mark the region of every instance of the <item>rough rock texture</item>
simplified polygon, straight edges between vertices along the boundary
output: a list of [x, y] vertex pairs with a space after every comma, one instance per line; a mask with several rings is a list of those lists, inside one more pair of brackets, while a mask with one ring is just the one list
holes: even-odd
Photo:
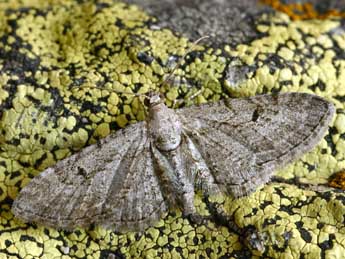
[[134, 3], [139, 5], [150, 14], [158, 18], [157, 26], [164, 27], [176, 31], [192, 40], [195, 40], [203, 36], [208, 35], [212, 37], [207, 41], [216, 47], [226, 44], [233, 46], [243, 43], [251, 41], [258, 36], [259, 32], [255, 28], [256, 19], [260, 17], [263, 12], [268, 12], [269, 8], [252, 0], [237, 1], [217, 0], [208, 1], [206, 0], [191, 0], [187, 1], [179, 0], [147, 1], [132, 0], [125, 0], [129, 3]]
[[[344, 230], [345, 195], [342, 190], [326, 187], [329, 176], [345, 168], [345, 72], [345, 49], [344, 20], [337, 18], [293, 21], [285, 13], [278, 13], [249, 1], [248, 7], [234, 13], [234, 37], [228, 37], [228, 26], [217, 40], [210, 39], [190, 53], [175, 75], [172, 83], [159, 89], [165, 94], [167, 105], [171, 106], [175, 98], [187, 98], [201, 89], [202, 93], [193, 101], [200, 103], [219, 100], [225, 96], [247, 96], [271, 92], [305, 92], [318, 94], [334, 103], [338, 111], [326, 136], [315, 149], [277, 174], [284, 179], [259, 188], [253, 195], [239, 199], [228, 197], [210, 197], [208, 201], [196, 196], [195, 205], [201, 214], [206, 215], [220, 203], [225, 207], [224, 214], [236, 222], [236, 226], [250, 234], [255, 227], [263, 239], [252, 233], [246, 241], [219, 219], [194, 226], [176, 210], [152, 227], [141, 233], [116, 233], [97, 227], [69, 232], [27, 224], [13, 218], [10, 208], [13, 200], [34, 175], [87, 145], [132, 122], [143, 119], [145, 115], [140, 102], [132, 96], [88, 87], [98, 87], [121, 90], [146, 92], [158, 88], [159, 83], [200, 34], [192, 27], [180, 29], [167, 25], [167, 29], [160, 29], [166, 21], [163, 4], [161, 12], [156, 11], [155, 18], [137, 7], [112, 2], [30, 1], [13, 1], [0, 2], [0, 247], [0, 257], [11, 256], [21, 258], [191, 258], [339, 258], [345, 257]], [[199, 10], [204, 5], [221, 18], [223, 8], [206, 2], [197, 6], [189, 5], [180, 8]], [[195, 28], [223, 28], [203, 24], [207, 15], [192, 10], [186, 16], [194, 14], [190, 21], [202, 20]], [[240, 1], [226, 1], [226, 5]], [[191, 35], [189, 40], [180, 35]], [[225, 18], [218, 23], [226, 24]]]

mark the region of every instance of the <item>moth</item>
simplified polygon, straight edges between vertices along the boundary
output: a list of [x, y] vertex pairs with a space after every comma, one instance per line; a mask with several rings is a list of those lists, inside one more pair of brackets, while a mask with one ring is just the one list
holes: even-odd
[[216, 102], [173, 110], [167, 107], [159, 94], [150, 94], [147, 120], [127, 126], [103, 139], [98, 143], [87, 147], [44, 171], [23, 188], [13, 204], [12, 211], [16, 217], [29, 222], [36, 222], [46, 226], [69, 230], [79, 227], [87, 227], [93, 223], [118, 231], [140, 231], [153, 224], [158, 220], [170, 209], [179, 208], [185, 216], [198, 217], [193, 201], [196, 190], [201, 190], [205, 195], [221, 193], [238, 197], [250, 194], [259, 186], [269, 181], [274, 171], [299, 157], [313, 148], [323, 137], [334, 114], [334, 105], [319, 96], [303, 93], [285, 93], [274, 95], [262, 95], [238, 99], [226, 99]]

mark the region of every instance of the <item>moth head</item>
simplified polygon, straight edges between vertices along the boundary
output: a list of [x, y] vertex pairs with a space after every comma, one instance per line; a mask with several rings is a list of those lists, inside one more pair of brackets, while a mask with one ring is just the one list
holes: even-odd
[[152, 92], [148, 94], [147, 98], [149, 102], [148, 104], [150, 107], [160, 104], [164, 102], [164, 97], [160, 94], [156, 92]]

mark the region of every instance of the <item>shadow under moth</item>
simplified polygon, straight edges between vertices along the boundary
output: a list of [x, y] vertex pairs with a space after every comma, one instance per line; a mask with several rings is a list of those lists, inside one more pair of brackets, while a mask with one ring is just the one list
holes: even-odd
[[223, 193], [239, 197], [250, 194], [259, 186], [269, 181], [274, 171], [311, 150], [323, 137], [334, 114], [334, 105], [318, 96], [304, 93], [285, 93], [274, 95], [260, 95], [248, 98], [236, 99], [226, 99], [216, 102], [174, 110], [167, 107], [158, 94], [150, 94], [148, 113], [146, 120], [128, 126], [108, 136], [96, 144], [87, 147], [44, 171], [23, 188], [13, 204], [12, 210], [15, 216], [23, 220], [61, 229], [72, 229], [96, 224], [119, 231], [140, 231], [153, 224], [166, 212], [172, 208], [179, 208], [185, 216], [198, 217], [193, 201], [196, 190], [200, 190], [206, 195]]

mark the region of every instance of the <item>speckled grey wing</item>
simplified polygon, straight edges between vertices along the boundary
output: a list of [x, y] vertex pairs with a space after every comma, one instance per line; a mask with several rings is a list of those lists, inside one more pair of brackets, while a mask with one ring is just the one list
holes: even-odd
[[317, 96], [303, 93], [287, 93], [276, 95], [261, 95], [249, 98], [239, 99], [227, 99], [219, 102], [181, 109], [176, 111], [179, 116], [184, 127], [184, 131], [197, 147], [221, 189], [237, 197], [249, 194], [258, 186], [268, 181], [274, 171], [313, 148], [320, 140], [328, 129], [328, 125], [334, 113], [334, 108], [332, 104]]
[[23, 188], [13, 205], [12, 210], [17, 217], [30, 222], [37, 222], [44, 225], [64, 229], [72, 229], [78, 227], [86, 227], [93, 223], [104, 225], [118, 231], [133, 230], [141, 230], [160, 218], [167, 209], [160, 188], [159, 183], [154, 171], [147, 131], [146, 122], [140, 122], [122, 129], [102, 140], [97, 144], [87, 147], [78, 153], [58, 162], [55, 166], [47, 169], [31, 181], [27, 186]]

